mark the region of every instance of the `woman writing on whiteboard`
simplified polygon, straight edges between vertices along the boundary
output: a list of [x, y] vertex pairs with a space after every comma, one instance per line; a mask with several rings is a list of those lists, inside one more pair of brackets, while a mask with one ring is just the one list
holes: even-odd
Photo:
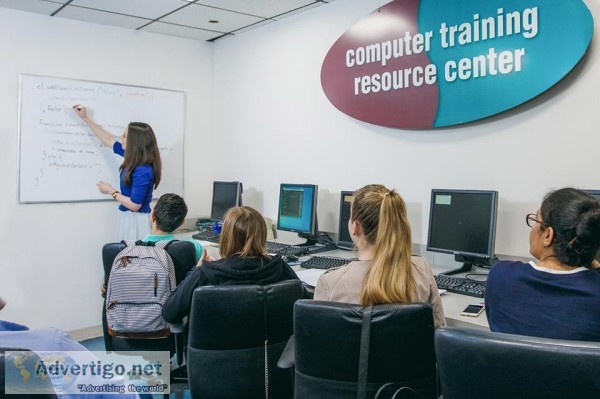
[[78, 116], [83, 120], [98, 139], [105, 145], [113, 149], [114, 153], [121, 155], [124, 159], [119, 169], [120, 173], [120, 189], [116, 189], [108, 183], [103, 181], [98, 182], [97, 185], [101, 193], [111, 195], [119, 204], [119, 212], [117, 240], [136, 240], [144, 238], [150, 231], [150, 203], [154, 189], [159, 185], [161, 178], [161, 161], [156, 139], [154, 132], [148, 124], [140, 122], [131, 122], [120, 137], [114, 136], [96, 123], [88, 116], [86, 108], [79, 104], [72, 107]]

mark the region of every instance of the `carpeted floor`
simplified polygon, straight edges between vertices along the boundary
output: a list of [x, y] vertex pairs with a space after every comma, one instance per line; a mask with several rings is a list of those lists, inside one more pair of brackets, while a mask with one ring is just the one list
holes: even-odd
[[[171, 384], [171, 388], [170, 399], [191, 399], [189, 391], [187, 388], [187, 384]], [[81, 340], [81, 344], [91, 351], [104, 351], [105, 349], [103, 337], [99, 337], [91, 339], [82, 341]], [[153, 395], [154, 399], [162, 399], [162, 395]]]

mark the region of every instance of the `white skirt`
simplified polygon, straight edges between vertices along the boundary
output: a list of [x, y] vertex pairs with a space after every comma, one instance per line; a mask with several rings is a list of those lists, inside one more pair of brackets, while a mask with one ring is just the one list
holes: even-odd
[[117, 241], [125, 240], [128, 241], [135, 241], [144, 239], [150, 232], [150, 213], [143, 213], [118, 210], [117, 237]]

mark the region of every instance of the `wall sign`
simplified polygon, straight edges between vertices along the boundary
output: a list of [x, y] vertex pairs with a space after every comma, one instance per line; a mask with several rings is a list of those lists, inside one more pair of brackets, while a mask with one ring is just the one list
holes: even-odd
[[541, 94], [565, 77], [584, 55], [590, 43], [593, 30], [593, 17], [582, 0], [491, 0], [485, 1], [459, 0], [394, 0], [355, 23], [335, 42], [324, 59], [321, 71], [322, 88], [331, 103], [342, 112], [354, 118], [377, 125], [409, 129], [425, 129], [454, 125], [481, 119], [515, 107]]

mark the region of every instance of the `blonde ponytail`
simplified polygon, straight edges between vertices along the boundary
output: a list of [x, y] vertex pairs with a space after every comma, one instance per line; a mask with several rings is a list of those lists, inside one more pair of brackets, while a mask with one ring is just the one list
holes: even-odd
[[408, 221], [405, 202], [395, 190], [389, 190], [381, 185], [369, 185], [355, 192], [352, 208], [352, 220], [356, 220], [361, 226], [367, 242], [374, 247], [374, 257], [372, 265], [364, 280], [361, 292], [361, 304], [366, 305], [389, 303], [411, 303], [415, 294], [415, 284], [412, 271], [411, 250], [412, 245], [410, 227]]

